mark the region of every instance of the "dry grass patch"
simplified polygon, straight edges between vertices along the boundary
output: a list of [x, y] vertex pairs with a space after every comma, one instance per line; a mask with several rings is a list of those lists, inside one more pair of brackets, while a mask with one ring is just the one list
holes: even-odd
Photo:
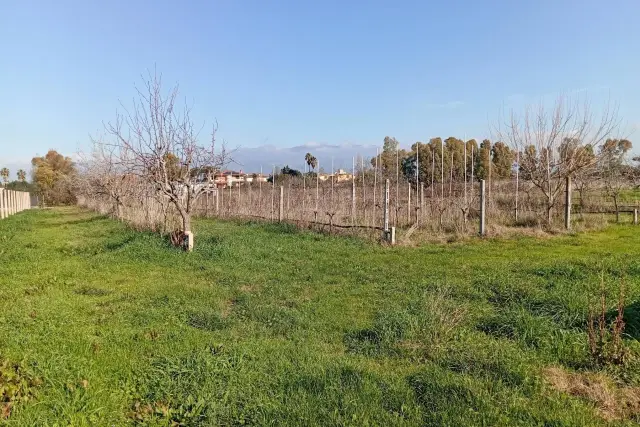
[[244, 284], [246, 285], [242, 285], [239, 289], [241, 292], [250, 293], [257, 291], [259, 288], [259, 286], [255, 285], [250, 285]]
[[617, 386], [611, 379], [600, 373], [571, 373], [556, 367], [544, 369], [544, 377], [552, 387], [561, 392], [590, 401], [596, 405], [599, 413], [607, 421], [629, 419], [640, 416], [640, 387]]
[[221, 312], [221, 318], [224, 319], [228, 317], [231, 313], [233, 310], [235, 304], [235, 300], [227, 300], [223, 302]]

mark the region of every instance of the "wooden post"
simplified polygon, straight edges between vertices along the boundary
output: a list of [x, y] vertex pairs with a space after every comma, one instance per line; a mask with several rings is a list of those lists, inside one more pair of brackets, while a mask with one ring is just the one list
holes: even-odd
[[571, 192], [572, 188], [571, 181], [571, 177], [567, 175], [566, 179], [565, 200], [565, 229], [570, 230], [571, 228]]
[[280, 187], [279, 206], [279, 222], [281, 222], [283, 221], [284, 199], [284, 186], [281, 185]]
[[286, 213], [286, 218], [289, 219], [290, 207], [291, 188], [291, 182], [289, 182], [287, 194]]
[[638, 210], [639, 209], [635, 208], [633, 214], [633, 223], [634, 225], [638, 225]]
[[479, 232], [480, 236], [484, 236], [486, 233], [485, 225], [486, 219], [486, 214], [485, 207], [486, 203], [485, 190], [485, 180], [483, 179], [480, 183], [480, 219]]
[[384, 237], [387, 241], [389, 238], [388, 234], [389, 232], [389, 179], [386, 179], [385, 183], [384, 206], [384, 218], [383, 229]]

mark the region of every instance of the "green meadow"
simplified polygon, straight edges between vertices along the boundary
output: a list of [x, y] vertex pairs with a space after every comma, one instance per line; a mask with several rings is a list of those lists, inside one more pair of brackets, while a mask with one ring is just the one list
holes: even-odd
[[[453, 243], [393, 248], [357, 239], [300, 231], [288, 225], [208, 220], [195, 220], [195, 251], [189, 254], [171, 247], [161, 235], [132, 231], [125, 224], [76, 208], [26, 211], [0, 222], [0, 423], [17, 426], [110, 425], [191, 426], [282, 425], [309, 426], [567, 426], [634, 425], [640, 420], [640, 369], [635, 357], [640, 351], [640, 226], [612, 225], [603, 231], [540, 238], [474, 239]], [[608, 319], [615, 314], [620, 287], [624, 285], [626, 330], [622, 341], [629, 355], [625, 365], [595, 365], [586, 338], [590, 307], [599, 307], [603, 288]]]

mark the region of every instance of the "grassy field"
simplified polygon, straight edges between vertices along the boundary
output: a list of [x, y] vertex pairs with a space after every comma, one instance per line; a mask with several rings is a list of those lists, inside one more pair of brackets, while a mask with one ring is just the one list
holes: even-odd
[[600, 278], [603, 271], [608, 307], [613, 310], [621, 281], [627, 286], [626, 343], [632, 354], [640, 354], [640, 228], [621, 224], [602, 232], [540, 239], [480, 240], [415, 248], [388, 248], [354, 239], [301, 232], [287, 226], [209, 221], [196, 221], [196, 250], [189, 255], [169, 247], [160, 236], [129, 231], [124, 224], [73, 208], [25, 212], [0, 222], [0, 399], [1, 421], [10, 425], [329, 425], [528, 426], [634, 425], [638, 421], [640, 370], [633, 359], [626, 368], [593, 368], [589, 355], [586, 330], [588, 306], [599, 298]]

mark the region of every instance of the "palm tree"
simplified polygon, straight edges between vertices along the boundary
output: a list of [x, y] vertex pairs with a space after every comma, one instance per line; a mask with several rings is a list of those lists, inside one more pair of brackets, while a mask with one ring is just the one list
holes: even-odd
[[317, 159], [310, 153], [306, 153], [305, 158], [305, 160], [307, 164], [310, 168], [315, 169], [317, 165]]
[[0, 176], [1, 176], [5, 186], [7, 184], [10, 172], [8, 168], [5, 167], [0, 170]]
[[17, 173], [18, 180], [23, 183], [26, 181], [26, 173], [23, 169], [19, 169]]

